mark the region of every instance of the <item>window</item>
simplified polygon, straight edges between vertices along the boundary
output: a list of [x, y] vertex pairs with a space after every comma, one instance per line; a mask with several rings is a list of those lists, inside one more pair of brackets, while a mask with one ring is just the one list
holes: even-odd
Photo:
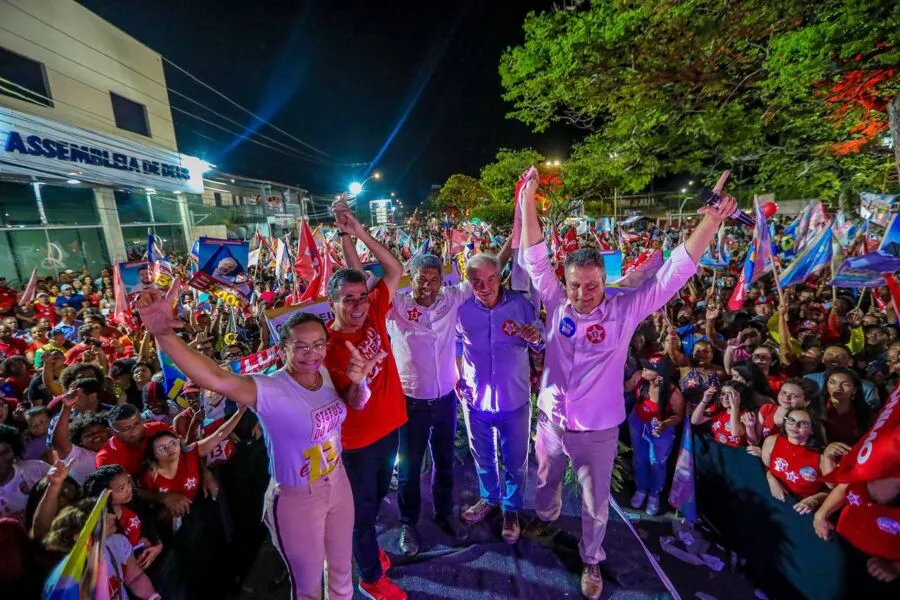
[[1, 181], [0, 187], [0, 222], [5, 226], [41, 225], [40, 213], [32, 185], [28, 184], [6, 181]]
[[100, 225], [100, 220], [95, 201], [93, 189], [85, 187], [69, 187], [45, 185], [41, 187], [41, 196], [48, 225]]
[[116, 190], [114, 194], [120, 222], [123, 225], [135, 223], [151, 223], [152, 219], [146, 193], [143, 192], [121, 191]]
[[150, 138], [150, 132], [147, 117], [146, 106], [110, 92], [115, 120], [116, 126], [121, 129], [145, 136]]
[[222, 198], [221, 193], [217, 192], [214, 192], [214, 196], [215, 204], [216, 206], [221, 207], [222, 205]]
[[9, 81], [0, 88], [0, 93], [12, 97], [52, 108], [54, 106], [47, 81], [45, 69], [43, 64], [0, 47], [0, 76]]

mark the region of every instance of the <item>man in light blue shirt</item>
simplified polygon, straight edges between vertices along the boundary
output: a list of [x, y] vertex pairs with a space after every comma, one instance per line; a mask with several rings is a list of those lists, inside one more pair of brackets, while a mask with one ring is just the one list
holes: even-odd
[[[534, 307], [524, 294], [503, 289], [500, 284], [499, 264], [493, 256], [479, 253], [468, 260], [466, 271], [475, 295], [459, 308], [457, 337], [460, 347], [460, 392], [470, 448], [475, 462], [480, 486], [481, 499], [462, 514], [462, 519], [470, 524], [480, 522], [501, 507], [503, 512], [503, 538], [508, 543], [515, 543], [521, 533], [517, 514], [523, 506], [529, 444], [531, 407], [529, 348], [540, 350], [543, 345], [541, 330], [534, 325], [537, 318]], [[497, 442], [498, 437], [503, 467], [504, 488], [501, 493], [500, 473], [497, 462]]]

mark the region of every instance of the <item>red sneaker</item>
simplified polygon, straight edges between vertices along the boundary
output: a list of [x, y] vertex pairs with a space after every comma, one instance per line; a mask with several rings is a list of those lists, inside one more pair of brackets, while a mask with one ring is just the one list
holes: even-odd
[[358, 588], [364, 597], [374, 600], [407, 600], [407, 593], [390, 581], [384, 574], [377, 582], [371, 584], [361, 581]]
[[391, 568], [392, 564], [390, 558], [387, 554], [383, 549], [379, 547], [379, 559], [383, 574], [386, 575], [387, 571]]

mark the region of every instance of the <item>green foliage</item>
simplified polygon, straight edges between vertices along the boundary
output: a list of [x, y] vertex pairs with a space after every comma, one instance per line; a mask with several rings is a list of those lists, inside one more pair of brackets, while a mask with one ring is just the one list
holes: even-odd
[[437, 209], [442, 212], [449, 212], [457, 216], [463, 214], [479, 205], [489, 202], [491, 198], [490, 194], [485, 190], [477, 179], [463, 174], [455, 174], [450, 176], [445, 184], [441, 188], [437, 198]]
[[508, 149], [499, 149], [494, 162], [482, 168], [480, 176], [481, 185], [491, 194], [496, 202], [503, 203], [512, 203], [516, 184], [521, 175], [532, 165], [538, 165], [544, 162], [544, 157], [536, 151], [531, 149], [514, 150]]
[[470, 217], [477, 218], [486, 223], [489, 223], [494, 226], [504, 228], [512, 226], [514, 217], [514, 206], [511, 202], [506, 204], [491, 204], [478, 206], [470, 211]]
[[[864, 185], [881, 190], [891, 159], [887, 146], [870, 142], [859, 157], [857, 146], [840, 144], [885, 128], [884, 102], [900, 91], [900, 3], [877, 0], [683, 0], [676, 3], [653, 0], [595, 0], [571, 9], [529, 14], [524, 23], [525, 43], [504, 52], [499, 69], [511, 115], [540, 132], [557, 121], [583, 128], [587, 136], [575, 146], [566, 167], [566, 188], [571, 196], [610, 195], [615, 188], [621, 193], [640, 192], [656, 178], [683, 173], [702, 174], [706, 184], [714, 181], [723, 167], [733, 168], [732, 184], [763, 186], [781, 196], [835, 196]], [[852, 74], [860, 69], [866, 75], [882, 71], [876, 86], [865, 78], [861, 79], [874, 93], [858, 93]], [[840, 98], [828, 93], [842, 83]]]

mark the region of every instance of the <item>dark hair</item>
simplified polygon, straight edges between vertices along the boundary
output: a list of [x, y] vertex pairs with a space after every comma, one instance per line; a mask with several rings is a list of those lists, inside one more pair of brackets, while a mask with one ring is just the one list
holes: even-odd
[[0, 367], [0, 375], [7, 377], [12, 376], [11, 367], [14, 364], [19, 363], [24, 364], [27, 368], [28, 363], [24, 356], [11, 356], [3, 361]]
[[822, 390], [821, 403], [822, 407], [827, 411], [829, 397], [828, 388], [828, 381], [832, 375], [839, 374], [843, 374], [852, 380], [856, 388], [851, 401], [859, 428], [863, 432], [869, 427], [872, 416], [869, 406], [865, 403], [865, 392], [863, 386], [863, 382], [859, 375], [853, 369], [842, 367], [835, 367], [826, 371], [824, 375]]
[[[675, 366], [669, 359], [662, 357], [659, 364], [660, 371], [656, 372], [663, 377], [663, 383], [661, 386], [658, 401], [658, 414], [665, 418], [666, 410], [668, 406], [668, 402], [672, 391], [673, 377], [675, 370]], [[641, 395], [649, 394], [650, 382], [644, 380], [641, 384]]]
[[107, 416], [107, 421], [111, 428], [116, 422], [126, 420], [138, 415], [138, 409], [132, 404], [125, 403], [125, 404], [116, 405], [109, 410]]
[[[25, 511], [25, 525], [27, 530], [30, 531], [32, 526], [35, 513], [40, 502], [49, 487], [49, 479], [45, 476], [32, 487], [28, 494]], [[70, 476], [67, 476], [63, 484], [74, 487], [76, 494], [74, 501], [79, 501], [82, 497], [82, 490], [77, 481]]]
[[367, 280], [364, 273], [355, 269], [346, 268], [342, 268], [333, 273], [328, 282], [328, 297], [332, 302], [337, 300], [337, 295], [344, 284], [349, 283], [366, 284]]
[[741, 382], [733, 380], [722, 383], [722, 388], [729, 387], [736, 391], [739, 397], [739, 407], [740, 411], [747, 411], [756, 412], [756, 406], [753, 400], [753, 391], [751, 387]]
[[71, 386], [73, 386], [87, 395], [94, 394], [100, 394], [103, 390], [103, 383], [98, 379], [89, 377], [87, 378], [80, 378], [72, 382]]
[[130, 374], [137, 361], [133, 359], [118, 359], [111, 365], [109, 375], [113, 378], [117, 378], [123, 375]]
[[605, 273], [605, 265], [603, 255], [595, 248], [581, 248], [569, 254], [564, 261], [564, 268], [568, 269], [569, 266], [574, 265], [578, 267], [586, 267], [595, 266]]
[[810, 437], [804, 445], [806, 448], [820, 452], [824, 447], [824, 428], [818, 416], [811, 407], [800, 407], [787, 410], [784, 416], [784, 419], [780, 428], [780, 433], [787, 438], [786, 424], [786, 420], [793, 412], [804, 411], [809, 415], [811, 428], [810, 429]]
[[279, 329], [280, 345], [285, 345], [289, 339], [292, 329], [300, 325], [308, 323], [317, 323], [322, 327], [326, 334], [326, 339], [328, 334], [327, 328], [324, 322], [319, 316], [312, 313], [300, 311], [290, 316], [289, 319], [282, 324]]
[[773, 393], [767, 379], [759, 367], [751, 361], [740, 361], [731, 366], [732, 370], [737, 372], [747, 383], [752, 391], [769, 397], [773, 397]]
[[[102, 381], [104, 376], [102, 372], [96, 365], [85, 363], [79, 363], [66, 367], [60, 375], [60, 382], [64, 389], [68, 389], [76, 379], [93, 378]], [[87, 370], [91, 370], [91, 375], [85, 375], [82, 373]]]
[[127, 474], [126, 470], [121, 466], [116, 464], [112, 464], [102, 466], [88, 476], [82, 484], [82, 489], [86, 497], [99, 497], [103, 491], [109, 488], [113, 479], [120, 475]]
[[77, 331], [79, 337], [82, 341], [87, 338], [90, 333], [95, 329], [99, 327], [98, 325], [94, 324], [84, 324], [79, 327]]
[[49, 530], [42, 543], [46, 548], [60, 552], [68, 552], [73, 548], [79, 532], [81, 531], [96, 503], [96, 498], [84, 498], [62, 510], [53, 520]]
[[28, 419], [38, 415], [43, 414], [50, 420], [51, 414], [49, 409], [43, 406], [37, 406], [29, 409], [25, 412], [26, 419]]
[[81, 445], [83, 435], [89, 428], [101, 425], [105, 428], [108, 428], [107, 413], [96, 413], [92, 411], [79, 414], [71, 420], [69, 428], [69, 441], [76, 445]]
[[145, 463], [149, 465], [152, 464], [157, 464], [154, 448], [154, 442], [158, 439], [165, 437], [171, 437], [180, 441], [176, 433], [170, 430], [161, 430], [148, 437], [145, 453]]
[[0, 424], [0, 444], [7, 444], [12, 448], [14, 457], [21, 457], [23, 450], [22, 440], [18, 431], [15, 427], [7, 425]]
[[132, 367], [131, 371], [132, 373], [138, 368], [143, 366], [147, 368], [152, 374], [154, 371], [153, 365], [148, 361], [142, 360], [137, 360]]
[[818, 394], [818, 390], [815, 383], [804, 377], [794, 377], [786, 380], [782, 383], [781, 388], [788, 384], [796, 386], [800, 388], [809, 407], [812, 407], [815, 403]]

